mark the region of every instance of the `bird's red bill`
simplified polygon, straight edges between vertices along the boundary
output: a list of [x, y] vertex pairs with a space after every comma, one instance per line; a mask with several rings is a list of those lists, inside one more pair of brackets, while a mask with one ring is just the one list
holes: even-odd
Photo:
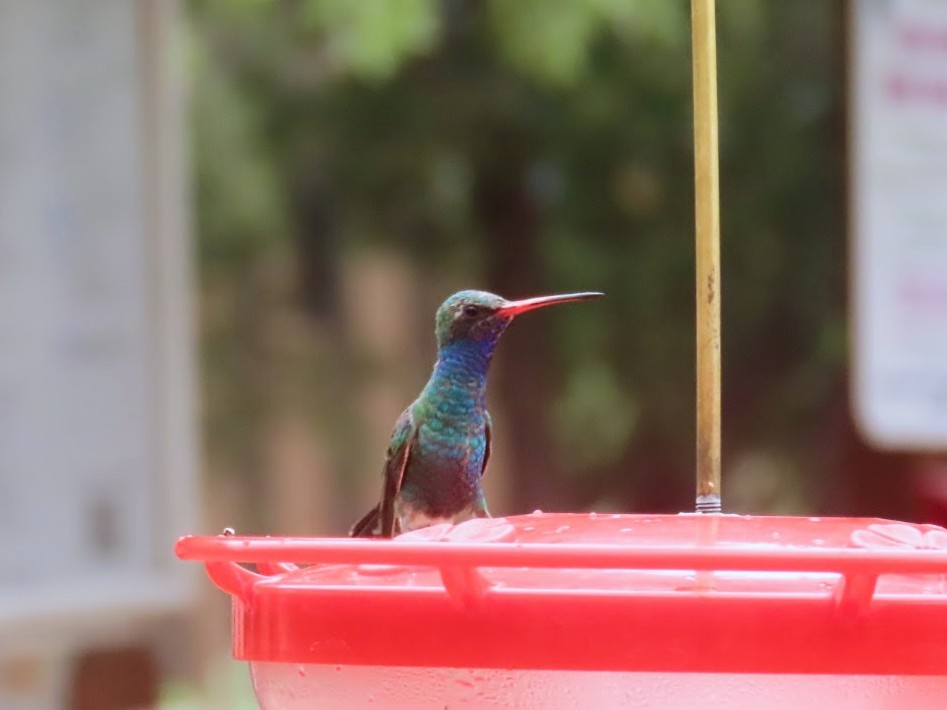
[[581, 293], [564, 294], [536, 297], [509, 302], [498, 309], [498, 312], [504, 315], [515, 316], [528, 311], [547, 306], [564, 303], [588, 300], [602, 297], [604, 294], [600, 292], [579, 292]]

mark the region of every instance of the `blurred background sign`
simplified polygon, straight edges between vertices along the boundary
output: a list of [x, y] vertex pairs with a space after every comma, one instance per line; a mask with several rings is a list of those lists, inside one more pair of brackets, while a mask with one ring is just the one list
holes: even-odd
[[177, 609], [188, 599], [187, 571], [170, 557], [172, 541], [194, 525], [195, 446], [187, 237], [180, 86], [168, 61], [176, 4], [162, 2], [15, 0], [0, 4], [0, 284], [0, 638], [35, 640], [42, 633], [59, 639], [121, 625], [137, 615]]
[[947, 3], [937, 0], [867, 0], [850, 3], [852, 15], [852, 144], [851, 157], [853, 250], [855, 393], [856, 416], [863, 434], [876, 445], [887, 448], [912, 449], [947, 449]]

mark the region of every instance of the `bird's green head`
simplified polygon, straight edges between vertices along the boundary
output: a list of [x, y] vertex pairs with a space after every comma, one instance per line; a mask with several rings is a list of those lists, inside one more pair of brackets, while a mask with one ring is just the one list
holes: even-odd
[[439, 348], [454, 343], [468, 340], [474, 343], [489, 340], [496, 341], [513, 317], [502, 315], [500, 310], [508, 301], [498, 295], [483, 291], [473, 290], [464, 290], [450, 296], [439, 308], [436, 315], [436, 335]]
[[511, 301], [489, 292], [474, 290], [464, 290], [451, 295], [439, 308], [436, 315], [436, 336], [439, 349], [460, 342], [484, 348], [491, 352], [500, 336], [515, 316], [524, 312], [549, 305], [601, 297], [603, 293], [589, 292], [540, 297]]

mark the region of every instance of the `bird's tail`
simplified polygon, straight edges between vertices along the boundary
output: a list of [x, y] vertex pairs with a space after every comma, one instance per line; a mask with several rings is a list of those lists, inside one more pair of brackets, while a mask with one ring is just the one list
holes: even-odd
[[349, 536], [354, 537], [376, 537], [379, 533], [378, 529], [380, 521], [380, 506], [377, 505], [353, 525], [349, 532]]

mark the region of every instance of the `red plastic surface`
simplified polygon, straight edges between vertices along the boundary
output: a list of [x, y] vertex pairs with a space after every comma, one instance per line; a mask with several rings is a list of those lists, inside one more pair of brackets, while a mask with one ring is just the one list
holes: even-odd
[[[342, 539], [185, 537], [176, 544], [180, 558], [204, 561], [215, 584], [233, 595], [233, 642], [237, 659], [301, 663], [527, 669], [850, 674], [947, 675], [947, 530], [880, 520], [678, 515], [671, 516], [538, 514], [436, 526], [387, 541]], [[255, 563], [261, 573], [252, 572], [237, 563]]]

